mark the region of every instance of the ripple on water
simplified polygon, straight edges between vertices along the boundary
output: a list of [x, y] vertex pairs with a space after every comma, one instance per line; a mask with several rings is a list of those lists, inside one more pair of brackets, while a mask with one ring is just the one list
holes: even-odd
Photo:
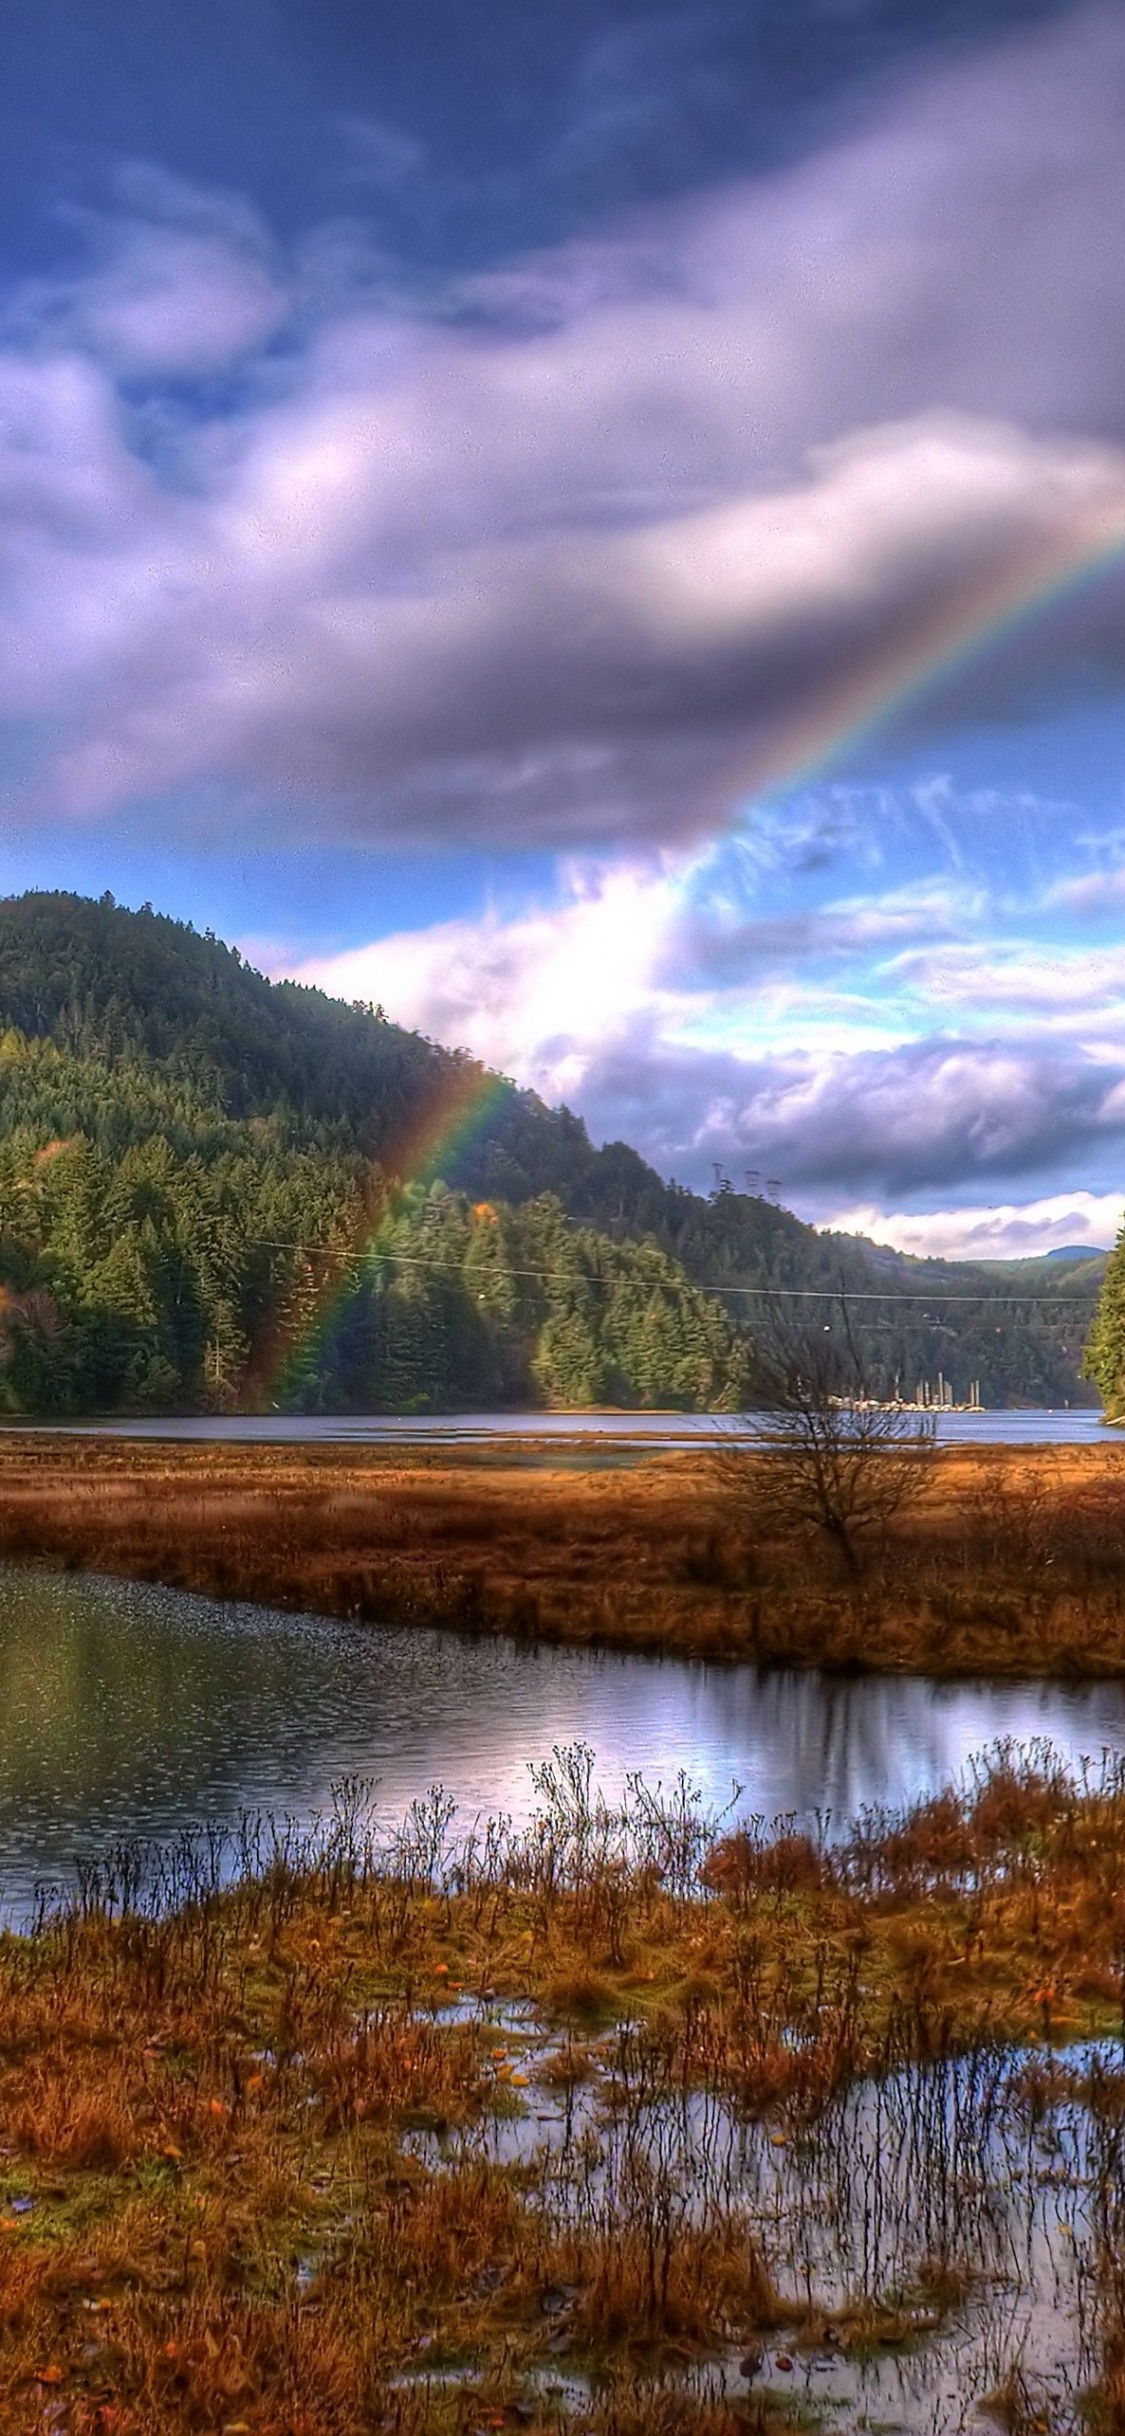
[[554, 1744], [584, 1741], [596, 1752], [598, 1781], [616, 1799], [630, 1770], [670, 1785], [683, 1767], [710, 1807], [842, 1824], [865, 1803], [901, 1803], [946, 1781], [996, 1737], [1049, 1737], [1066, 1761], [1125, 1750], [1125, 1685], [930, 1683], [922, 1679], [771, 1674], [692, 1661], [462, 1637], [432, 1630], [367, 1627], [209, 1600], [152, 1586], [6, 1568], [0, 1574], [0, 1883], [9, 1911], [27, 1906], [37, 1880], [73, 1882], [77, 1862], [121, 1838], [172, 1840], [203, 1820], [232, 1824], [248, 1809], [312, 1820], [345, 1775], [378, 1782], [377, 1801], [390, 1818], [437, 1781], [456, 1799], [458, 1829], [500, 1810], [525, 1820], [536, 1803], [528, 1762], [546, 1757]]

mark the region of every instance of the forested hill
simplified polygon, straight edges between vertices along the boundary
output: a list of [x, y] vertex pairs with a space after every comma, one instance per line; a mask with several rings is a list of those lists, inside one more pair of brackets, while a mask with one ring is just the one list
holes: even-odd
[[368, 1009], [260, 976], [221, 942], [154, 914], [61, 894], [0, 901], [0, 1399], [9, 1410], [298, 1404], [330, 1409], [559, 1401], [694, 1406], [736, 1405], [745, 1390], [746, 1329], [762, 1324], [773, 1294], [846, 1293], [853, 1325], [880, 1384], [909, 1391], [942, 1371], [959, 1399], [977, 1378], [985, 1402], [1074, 1400], [1093, 1275], [1089, 1264], [1017, 1264], [1002, 1273], [906, 1260], [856, 1240], [820, 1235], [768, 1200], [722, 1187], [706, 1199], [664, 1182], [624, 1143], [594, 1149], [580, 1121]]

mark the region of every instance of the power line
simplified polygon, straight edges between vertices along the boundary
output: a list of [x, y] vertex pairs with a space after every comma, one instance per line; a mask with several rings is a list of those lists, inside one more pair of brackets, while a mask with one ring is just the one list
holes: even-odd
[[[1015, 1290], [1006, 1294], [952, 1294], [930, 1289], [874, 1290], [843, 1287], [799, 1288], [776, 1285], [753, 1286], [688, 1279], [703, 1293], [752, 1299], [791, 1299], [854, 1303], [927, 1303], [983, 1307], [1029, 1304], [1038, 1309], [1067, 1309], [1087, 1300], [1100, 1300], [1101, 1287], [1090, 1286], [1051, 1296]], [[362, 1253], [340, 1253], [329, 1245], [288, 1242], [277, 1239], [250, 1237], [243, 1239], [255, 1246], [339, 1260], [342, 1265], [359, 1269], [382, 1258], [398, 1266], [436, 1270], [458, 1275], [459, 1264], [422, 1255], [409, 1255], [389, 1249]], [[503, 1264], [503, 1276], [563, 1283], [603, 1283], [596, 1274]]]

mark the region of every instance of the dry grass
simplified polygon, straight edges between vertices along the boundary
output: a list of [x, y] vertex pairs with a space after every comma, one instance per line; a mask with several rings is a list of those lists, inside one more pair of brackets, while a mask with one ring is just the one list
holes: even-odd
[[416, 1623], [782, 1665], [967, 1674], [1113, 1675], [1125, 1672], [1125, 1447], [943, 1451], [927, 1467], [921, 1500], [873, 1539], [858, 1584], [845, 1580], [822, 1534], [778, 1531], [767, 1457], [747, 1457], [737, 1489], [707, 1455], [656, 1456], [633, 1469], [588, 1474], [523, 1468], [430, 1450], [235, 1447], [9, 1435], [5, 1440], [0, 1552], [365, 1621]]
[[[350, 1793], [323, 1839], [221, 1884], [210, 1849], [177, 1881], [175, 1905], [137, 1896], [123, 1912], [88, 1886], [83, 1904], [0, 1946], [0, 2427], [98, 2436], [249, 2429], [253, 2436], [458, 2436], [512, 2425], [629, 2436], [723, 2436], [767, 2426], [762, 2404], [709, 2399], [652, 2374], [782, 2326], [824, 2334], [825, 2312], [777, 2290], [737, 2189], [718, 2180], [691, 2193], [635, 2143], [654, 2106], [690, 2088], [718, 2095], [799, 2142], [842, 2086], [923, 2058], [1120, 2027], [1125, 1943], [1125, 1775], [1079, 1789], [1038, 1756], [998, 1753], [969, 1786], [822, 1853], [796, 1839], [714, 1835], [682, 1809], [602, 1810], [579, 1752], [561, 1755], [533, 1829], [449, 1856], [431, 1874], [423, 1812], [384, 1850], [372, 1844]], [[526, 2160], [505, 2168], [471, 2134], [496, 2114], [535, 2104], [518, 2046], [476, 2011], [460, 2021], [442, 2007], [466, 1993], [529, 2001], [539, 2021], [585, 2012], [591, 1968], [608, 2028], [551, 2048], [543, 2072], [556, 2086], [581, 2085], [596, 2066], [621, 2165], [575, 2212]], [[910, 2318], [876, 2293], [835, 2317], [837, 2345], [899, 2338]], [[545, 2397], [543, 2363], [593, 2375], [588, 2405]], [[932, 2305], [955, 2306], [964, 2284], [955, 2254], [934, 2263]], [[1043, 2110], [1054, 2067], [1029, 2062], [1020, 2103]], [[415, 2140], [463, 2128], [444, 2162]], [[1106, 2413], [1119, 2350], [1107, 2319]], [[1105, 2116], [1120, 2146], [1120, 2091]]]

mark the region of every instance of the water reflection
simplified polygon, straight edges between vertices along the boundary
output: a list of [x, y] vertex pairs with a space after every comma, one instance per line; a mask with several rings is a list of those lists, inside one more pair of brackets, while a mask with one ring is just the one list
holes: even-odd
[[231, 1822], [245, 1806], [311, 1815], [346, 1772], [379, 1779], [381, 1804], [394, 1813], [437, 1779], [454, 1792], [463, 1814], [504, 1809], [523, 1818], [535, 1800], [527, 1762], [582, 1737], [597, 1751], [599, 1779], [612, 1796], [631, 1769], [668, 1782], [683, 1766], [716, 1807], [738, 1786], [743, 1810], [845, 1819], [866, 1802], [897, 1802], [946, 1779], [995, 1736], [1048, 1736], [1068, 1759], [1125, 1749], [1125, 1686], [1031, 1683], [935, 1685], [916, 1679], [759, 1675], [752, 1669], [466, 1639], [430, 1631], [367, 1628], [215, 1602], [158, 1588], [12, 1570], [0, 1573], [0, 1888], [9, 1907], [23, 1907], [37, 1878], [71, 1878], [76, 1859], [123, 1835], [168, 1837], [205, 1816]]
[[[1037, 2065], [1039, 2102], [1028, 2106], [1025, 2054], [986, 2048], [948, 2063], [917, 2062], [841, 2091], [815, 2119], [777, 2140], [776, 2117], [746, 2121], [720, 2090], [662, 2091], [642, 2034], [608, 2032], [587, 2054], [589, 2077], [576, 2085], [542, 2084], [541, 2061], [559, 2043], [530, 2020], [511, 2024], [494, 2016], [533, 2093], [521, 2112], [505, 2109], [461, 2130], [417, 2131], [405, 2145], [430, 2166], [470, 2163], [478, 2154], [524, 2170], [533, 2200], [556, 2226], [603, 2231], [621, 2223], [750, 2221], [775, 2286], [814, 2319], [807, 2333], [768, 2335], [760, 2372], [842, 2436], [968, 2436], [1016, 2363], [1025, 2385], [1027, 2411], [997, 2423], [1077, 2436], [1091, 2424], [1079, 2397], [1096, 2373], [1098, 2280], [1103, 2230], [1120, 2205], [1118, 2048], [1070, 2050], [1070, 2075]], [[817, 2315], [864, 2301], [899, 2312], [899, 2343], [870, 2353], [830, 2346], [818, 2337]], [[924, 2300], [926, 2289], [946, 2295], [944, 2309]], [[703, 2373], [721, 2384], [722, 2358]]]

